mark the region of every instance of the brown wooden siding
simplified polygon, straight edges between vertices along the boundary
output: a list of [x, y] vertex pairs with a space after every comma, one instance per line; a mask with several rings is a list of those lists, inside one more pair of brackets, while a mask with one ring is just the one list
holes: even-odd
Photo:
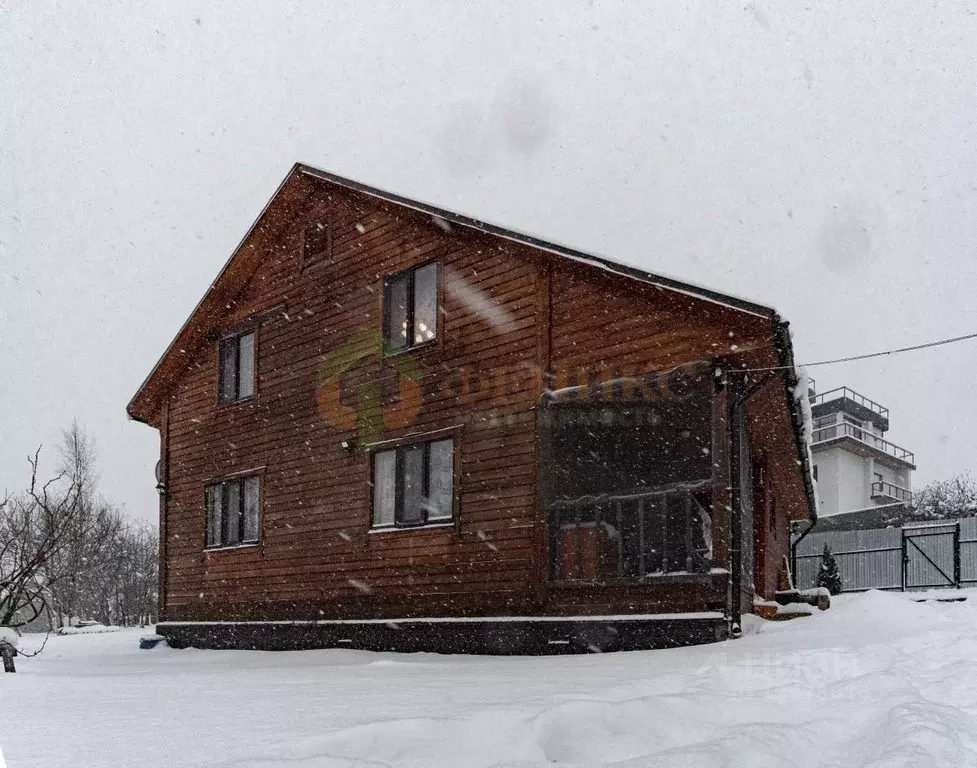
[[[551, 321], [553, 374], [558, 386], [579, 381], [585, 376], [606, 380], [669, 370], [683, 364], [699, 361], [735, 362], [739, 350], [770, 347], [772, 330], [768, 321], [740, 313], [723, 306], [646, 285], [584, 265], [567, 263], [554, 266]], [[549, 590], [554, 612], [583, 611], [587, 605], [608, 613], [722, 610], [725, 606], [728, 575], [718, 573], [708, 577], [670, 578], [651, 584], [622, 588], [567, 586]], [[728, 564], [728, 454], [723, 448], [730, 437], [725, 398], [721, 393], [716, 405], [716, 428], [720, 435], [717, 456], [719, 485], [714, 492], [712, 507], [714, 567], [726, 568]]]
[[[170, 496], [163, 533], [166, 556], [163, 591], [167, 619], [392, 617], [516, 613], [587, 614], [722, 610], [727, 577], [715, 574], [628, 588], [552, 587], [546, 581], [546, 527], [539, 509], [537, 404], [543, 380], [559, 384], [580, 376], [613, 377], [665, 370], [682, 363], [734, 356], [737, 350], [760, 348], [752, 358], [772, 359], [770, 321], [466, 230], [443, 231], [427, 216], [324, 183], [314, 189], [278, 239], [265, 245], [260, 265], [239, 297], [228, 305], [225, 329], [256, 321], [257, 395], [250, 401], [221, 408], [217, 404], [217, 334], [206, 340], [170, 393], [164, 437]], [[385, 440], [457, 426], [460, 514], [450, 527], [370, 532], [369, 458], [342, 450], [341, 439]], [[384, 359], [379, 354], [384, 276], [434, 259], [442, 268], [442, 302], [438, 338], [434, 344]], [[203, 488], [208, 482], [249, 468], [263, 473], [261, 539], [258, 546], [204, 551]], [[365, 438], [349, 425], [328, 423], [316, 398], [332, 366], [347, 352], [340, 404], [379, 424], [403, 405], [396, 396], [397, 376], [415, 379], [421, 394], [419, 410], [403, 423], [390, 422]], [[790, 456], [790, 425], [781, 401], [757, 405], [760, 450]], [[330, 250], [314, 260], [300, 258], [304, 229], [326, 216], [331, 226]], [[715, 565], [726, 565], [726, 498], [721, 490], [713, 498]], [[773, 481], [783, 509], [797, 504], [797, 481]], [[499, 316], [493, 325], [471, 303], [472, 291], [492, 302]], [[775, 474], [799, 474], [785, 460], [770, 462]], [[762, 415], [768, 407], [784, 417], [768, 424]]]
[[[215, 616], [288, 616], [304, 604], [305, 615], [347, 615], [353, 605], [368, 615], [408, 615], [424, 609], [457, 614], [530, 605], [536, 552], [534, 391], [530, 377], [515, 374], [537, 359], [537, 265], [475, 238], [451, 236], [411, 215], [344, 195], [331, 195], [332, 257], [299, 266], [299, 241], [304, 219], [297, 220], [281, 246], [273, 249], [229, 314], [228, 327], [276, 306], [257, 329], [258, 392], [253, 401], [218, 409], [216, 402], [216, 345], [205, 346], [172, 396], [170, 424], [171, 498], [169, 506], [167, 599], [170, 619]], [[382, 276], [437, 258], [444, 269], [443, 311], [437, 344], [384, 361], [375, 353], [355, 362], [344, 375], [344, 401], [349, 405], [398, 365], [416, 375], [423, 395], [419, 412], [408, 426], [380, 431], [378, 439], [460, 425], [460, 518], [455, 527], [371, 532], [367, 458], [340, 450], [339, 441], [357, 435], [326, 423], [316, 403], [316, 388], [332, 353], [350, 343], [376, 346], [381, 329]], [[209, 480], [249, 468], [263, 468], [262, 538], [258, 547], [203, 551], [203, 488]], [[504, 327], [491, 327], [465, 304], [456, 288], [459, 281], [488, 297], [509, 315]], [[505, 392], [499, 392], [491, 373], [510, 371]], [[497, 425], [485, 418], [495, 408], [509, 417]]]

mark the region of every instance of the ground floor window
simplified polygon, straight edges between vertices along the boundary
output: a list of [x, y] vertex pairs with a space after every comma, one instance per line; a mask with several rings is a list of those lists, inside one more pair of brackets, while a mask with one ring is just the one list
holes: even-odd
[[453, 516], [454, 496], [454, 442], [451, 438], [434, 441], [415, 443], [372, 453], [373, 527], [415, 526], [450, 520]]
[[261, 479], [257, 475], [226, 480], [206, 486], [205, 492], [206, 524], [206, 547], [223, 547], [257, 543], [260, 536]]

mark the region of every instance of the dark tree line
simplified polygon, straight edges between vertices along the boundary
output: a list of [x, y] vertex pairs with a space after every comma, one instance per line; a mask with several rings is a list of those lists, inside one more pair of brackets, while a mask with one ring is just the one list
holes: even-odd
[[44, 482], [38, 478], [40, 451], [28, 459], [31, 474], [26, 491], [0, 496], [0, 626], [7, 626], [55, 629], [78, 620], [94, 620], [105, 624], [136, 625], [155, 622], [158, 572], [158, 535], [153, 528], [134, 522], [99, 496], [93, 442], [76, 423], [64, 432], [59, 451], [60, 464], [54, 476]]

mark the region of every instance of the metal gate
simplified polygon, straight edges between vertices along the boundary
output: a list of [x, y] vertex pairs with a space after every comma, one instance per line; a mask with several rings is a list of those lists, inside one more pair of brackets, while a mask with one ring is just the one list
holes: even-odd
[[960, 526], [956, 521], [948, 524], [934, 524], [918, 526], [907, 526], [902, 529], [903, 590], [942, 587], [960, 586]]
[[914, 590], [977, 585], [977, 516], [958, 520], [908, 525], [902, 528], [815, 532], [803, 539], [794, 554], [793, 573], [797, 587], [805, 588], [815, 586], [825, 543], [829, 546], [839, 568], [844, 592], [855, 592], [869, 589]]

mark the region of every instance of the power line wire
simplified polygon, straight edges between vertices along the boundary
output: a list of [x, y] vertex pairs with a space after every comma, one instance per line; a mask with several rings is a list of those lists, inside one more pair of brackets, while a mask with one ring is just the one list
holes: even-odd
[[[977, 338], [977, 332], [965, 335], [901, 348], [835, 359], [812, 362], [796, 366], [806, 368], [861, 360], [891, 355], [945, 345], [971, 339]], [[749, 369], [750, 372], [758, 372], [782, 370], [790, 368], [790, 366], [778, 366], [766, 368]]]

